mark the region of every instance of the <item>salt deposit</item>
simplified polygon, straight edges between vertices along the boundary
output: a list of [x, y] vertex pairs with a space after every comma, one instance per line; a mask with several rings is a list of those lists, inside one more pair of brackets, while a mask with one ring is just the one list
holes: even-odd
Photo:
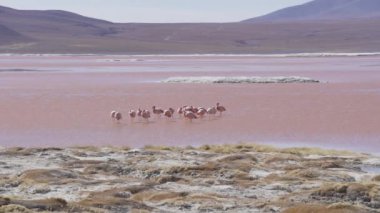
[[319, 83], [320, 81], [313, 79], [305, 77], [293, 76], [285, 77], [281, 76], [275, 77], [259, 77], [255, 76], [251, 77], [242, 77], [244, 76], [236, 77], [218, 77], [205, 76], [201, 77], [171, 77], [163, 81], [165, 83], [231, 83], [229, 84], [236, 83]]

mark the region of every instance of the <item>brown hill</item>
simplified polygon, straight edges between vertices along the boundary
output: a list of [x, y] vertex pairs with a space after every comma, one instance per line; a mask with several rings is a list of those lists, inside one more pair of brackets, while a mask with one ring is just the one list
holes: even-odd
[[315, 0], [304, 4], [292, 7], [285, 8], [263, 16], [246, 20], [243, 22], [263, 22], [274, 21], [278, 22], [301, 21], [332, 20], [364, 19], [380, 19], [380, 0]]
[[0, 45], [11, 43], [23, 42], [27, 42], [32, 40], [31, 39], [3, 25], [0, 25]]
[[15, 10], [10, 8], [0, 7], [0, 33], [0, 53], [96, 53], [119, 54], [182, 54], [205, 53], [287, 53], [310, 52], [359, 52], [380, 51], [380, 19], [322, 21], [308, 22], [293, 22], [283, 23], [269, 22], [247, 23], [215, 23], [193, 24], [140, 24], [134, 23], [120, 24], [94, 19], [63, 11], [45, 11]]

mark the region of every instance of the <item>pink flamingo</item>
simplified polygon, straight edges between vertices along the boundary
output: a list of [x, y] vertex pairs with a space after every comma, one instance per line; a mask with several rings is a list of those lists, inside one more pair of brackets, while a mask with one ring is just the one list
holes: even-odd
[[139, 121], [141, 121], [142, 116], [142, 112], [144, 112], [139, 108], [138, 107], [137, 113], [136, 113]]
[[130, 118], [134, 119], [136, 116], [136, 111], [132, 110], [130, 110], [129, 113]]
[[184, 106], [183, 109], [184, 111], [188, 111], [193, 112], [193, 106]]
[[203, 117], [206, 113], [207, 115], [207, 110], [205, 108], [199, 107], [197, 113], [198, 116]]
[[157, 107], [155, 106], [152, 107], [153, 113], [154, 114], [158, 115], [156, 116], [161, 116], [161, 114], [165, 113], [163, 112], [165, 111], [159, 108], [155, 108]]
[[165, 115], [163, 116], [166, 116], [168, 118], [172, 118], [173, 115], [171, 111], [169, 110], [165, 110], [163, 114]]
[[185, 118], [191, 121], [194, 119], [197, 119], [197, 117], [193, 112], [189, 111], [185, 111], [184, 116]]
[[173, 116], [175, 112], [175, 110], [174, 109], [170, 107], [168, 110], [172, 113]]
[[211, 116], [215, 116], [216, 112], [217, 114], [217, 109], [214, 107], [209, 108], [207, 110], [207, 114], [209, 114]]
[[226, 108], [225, 107], [220, 105], [220, 103], [217, 103], [216, 106], [217, 111], [221, 114], [220, 115], [222, 115], [222, 113], [226, 111]]
[[182, 116], [184, 112], [183, 107], [179, 107], [177, 110], [177, 113], [180, 115], [178, 116]]
[[137, 111], [137, 116], [140, 117], [142, 116], [142, 110], [139, 108]]
[[120, 112], [116, 112], [115, 115], [115, 117], [114, 117], [116, 121], [120, 121], [122, 118], [122, 114]]
[[142, 113], [142, 118], [143, 118], [147, 121], [145, 122], [149, 122], [149, 118], [151, 117], [150, 113], [151, 112], [147, 110], [143, 110]]
[[115, 119], [115, 116], [117, 112], [115, 111], [111, 111], [110, 115], [111, 119]]

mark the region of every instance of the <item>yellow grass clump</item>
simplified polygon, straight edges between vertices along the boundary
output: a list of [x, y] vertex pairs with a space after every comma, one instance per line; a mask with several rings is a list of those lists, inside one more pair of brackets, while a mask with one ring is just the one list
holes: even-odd
[[178, 147], [164, 146], [157, 146], [151, 145], [147, 145], [142, 149], [150, 151], [178, 151], [182, 149]]
[[351, 204], [344, 204], [338, 203], [340, 204], [334, 204], [327, 206], [321, 205], [303, 204], [295, 206], [285, 210], [283, 213], [304, 213], [308, 212], [317, 213], [362, 213], [367, 212], [367, 211], [358, 207], [350, 205]]
[[32, 211], [28, 209], [23, 206], [11, 204], [9, 205], [0, 206], [0, 213], [32, 213]]
[[329, 156], [334, 155], [334, 156], [338, 155], [343, 156], [351, 156], [355, 155], [353, 152], [341, 150], [328, 150], [317, 148], [310, 148], [306, 147], [300, 148], [278, 148], [268, 145], [255, 144], [239, 143], [241, 144], [236, 144], [214, 145], [204, 145], [198, 148], [199, 150], [225, 154], [240, 152], [251, 152], [274, 153], [279, 153], [297, 155], [303, 156], [308, 155], [318, 155]]

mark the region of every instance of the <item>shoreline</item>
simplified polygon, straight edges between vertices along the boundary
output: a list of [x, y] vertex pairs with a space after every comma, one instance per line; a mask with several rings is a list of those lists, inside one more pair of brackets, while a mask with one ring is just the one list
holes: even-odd
[[335, 52], [337, 53], [331, 52], [317, 52], [315, 53], [279, 53], [257, 54], [211, 54], [213, 53], [207, 54], [147, 54], [107, 54], [109, 53], [90, 54], [60, 53], [0, 53], [0, 56], [10, 56], [8, 57], [17, 56], [29, 56], [33, 57], [38, 56], [44, 57], [55, 56], [101, 56], [108, 57], [106, 56], [123, 57], [258, 57], [267, 58], [265, 57], [272, 58], [270, 57], [277, 58], [296, 58], [301, 57], [299, 58], [306, 57], [304, 58], [313, 57], [317, 58], [322, 57], [356, 57], [375, 56], [379, 56], [380, 52]]
[[280, 148], [264, 145], [243, 143], [232, 145], [206, 145], [195, 147], [146, 146], [140, 149], [131, 149], [127, 147], [98, 147], [88, 146], [65, 148], [12, 148], [0, 149], [0, 168], [0, 211], [23, 211], [27, 212], [74, 211], [105, 212], [109, 211], [166, 212], [195, 212], [212, 210], [216, 212], [287, 212], [310, 211], [379, 212], [380, 202], [380, 157], [352, 152], [309, 148]]

